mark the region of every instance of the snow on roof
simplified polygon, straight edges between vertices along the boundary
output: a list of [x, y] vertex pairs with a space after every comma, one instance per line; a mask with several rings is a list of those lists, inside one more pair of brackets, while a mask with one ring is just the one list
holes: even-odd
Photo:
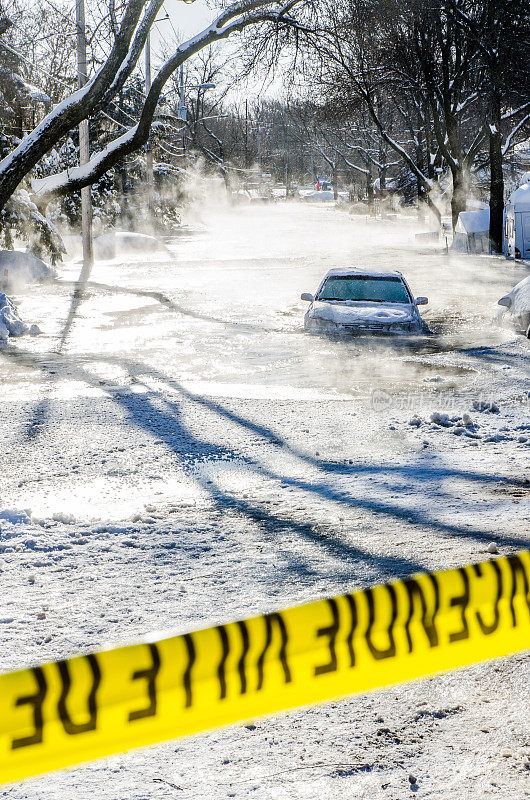
[[386, 271], [382, 272], [367, 270], [362, 270], [354, 268], [334, 268], [327, 273], [325, 277], [346, 277], [351, 276], [374, 277], [393, 277], [402, 278], [402, 274], [397, 271]]
[[510, 196], [508, 203], [510, 205], [516, 206], [516, 211], [525, 211], [530, 210], [530, 182], [527, 182], [518, 187]]
[[455, 229], [455, 233], [471, 234], [476, 233], [484, 233], [489, 231], [489, 208], [487, 209], [479, 209], [472, 211], [468, 211], [460, 212], [457, 224]]

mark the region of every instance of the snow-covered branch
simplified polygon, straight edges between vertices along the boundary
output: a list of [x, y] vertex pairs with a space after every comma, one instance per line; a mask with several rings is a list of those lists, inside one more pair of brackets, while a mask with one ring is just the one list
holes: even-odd
[[343, 154], [341, 154], [342, 159], [347, 166], [353, 170], [358, 172], [366, 177], [370, 177], [370, 170], [360, 167], [352, 162]]
[[105, 165], [111, 162], [117, 152], [124, 152], [133, 142], [138, 130], [138, 124], [112, 142], [103, 150], [92, 157], [89, 162], [82, 166], [73, 167], [59, 173], [42, 178], [32, 180], [32, 189], [37, 198], [42, 199], [55, 195], [66, 194], [78, 187], [81, 188], [92, 183], [89, 179], [93, 173], [103, 174], [109, 167]]
[[[362, 147], [359, 145], [353, 145], [346, 142], [345, 145], [347, 149], [358, 152], [363, 160], [368, 161], [378, 168], [380, 170], [385, 170], [389, 168], [400, 164], [402, 160], [382, 163], [371, 154], [368, 148]], [[355, 166], [354, 168], [364, 172], [369, 172], [366, 170], [362, 170]]]
[[162, 5], [165, 0], [151, 0], [147, 9], [138, 27], [126, 58], [124, 60], [117, 72], [115, 77], [101, 101], [101, 106], [113, 99], [123, 87], [126, 81], [133, 72], [144, 47], [150, 30]]
[[233, 33], [242, 31], [248, 26], [271, 20], [278, 21], [287, 7], [291, 8], [302, 0], [291, 0], [287, 6], [274, 0], [244, 0], [229, 7], [206, 28], [179, 46], [175, 52], [163, 65], [154, 79], [150, 91], [145, 100], [138, 123], [94, 156], [82, 167], [77, 167], [49, 177], [33, 181], [34, 192], [45, 202], [54, 195], [62, 195], [71, 193], [94, 183], [123, 157], [137, 150], [147, 143], [154, 114], [164, 85], [180, 66], [184, 62], [193, 55], [214, 42], [227, 38]]
[[87, 83], [56, 106], [52, 110], [33, 131], [26, 135], [18, 146], [0, 162], [0, 210], [2, 209], [22, 180], [46, 153], [65, 135], [82, 121], [90, 116], [101, 102], [127, 56], [143, 10], [148, 0], [130, 0], [125, 8], [119, 29], [108, 57], [102, 66]]
[[511, 109], [511, 110], [502, 114], [501, 118], [503, 121], [511, 119], [520, 113], [530, 109], [530, 102], [527, 102], [515, 109]]
[[433, 183], [421, 170], [410, 155], [387, 131], [377, 112], [369, 92], [363, 91], [363, 96], [368, 110], [382, 137], [393, 150], [400, 155], [415, 176], [419, 181], [425, 191], [430, 192], [433, 188]]
[[515, 136], [518, 132], [526, 123], [530, 121], [530, 112], [525, 116], [519, 122], [512, 130], [506, 138], [505, 142], [502, 148], [502, 153], [503, 157], [507, 154], [512, 144], [513, 140]]

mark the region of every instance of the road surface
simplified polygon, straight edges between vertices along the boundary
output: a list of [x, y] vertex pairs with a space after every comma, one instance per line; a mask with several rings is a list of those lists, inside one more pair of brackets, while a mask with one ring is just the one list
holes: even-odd
[[[382, 221], [352, 217], [331, 207], [295, 204], [201, 212], [168, 243], [174, 259], [121, 257], [97, 264], [61, 354], [56, 352], [79, 265], [64, 265], [58, 282], [18, 293], [21, 317], [42, 327], [43, 336], [13, 341], [0, 354], [1, 391], [0, 564], [4, 598], [0, 633], [4, 670], [135, 640], [150, 631], [184, 631], [280, 608], [425, 569], [446, 568], [482, 559], [491, 541], [505, 554], [528, 546], [530, 422], [528, 412], [528, 340], [493, 322], [496, 301], [527, 273], [500, 258], [444, 255], [437, 246], [417, 244], [411, 218]], [[177, 741], [6, 788], [9, 798], [176, 798], [405, 798], [411, 795], [408, 773], [416, 775], [418, 791], [425, 797], [525, 797], [530, 772], [528, 655], [521, 656], [347, 700]], [[303, 333], [301, 291], [313, 291], [329, 267], [351, 266], [402, 270], [414, 293], [430, 297], [425, 317], [436, 335], [408, 341], [334, 340]], [[472, 427], [460, 423], [469, 412]]]

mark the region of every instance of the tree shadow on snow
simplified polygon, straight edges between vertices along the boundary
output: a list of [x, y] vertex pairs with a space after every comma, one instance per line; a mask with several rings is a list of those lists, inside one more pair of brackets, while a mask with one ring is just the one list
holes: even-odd
[[[149, 379], [162, 383], [178, 394], [175, 398], [150, 390], [134, 393], [125, 384], [107, 381], [102, 386], [99, 379], [81, 366], [77, 359], [62, 355], [61, 359], [69, 378], [82, 381], [103, 391], [126, 414], [124, 424], [130, 423], [164, 443], [171, 452], [177, 466], [200, 487], [217, 509], [238, 514], [255, 524], [269, 537], [275, 538], [280, 548], [283, 534], [297, 537], [316, 548], [311, 560], [298, 551], [282, 554], [295, 570], [308, 576], [318, 575], [318, 551], [336, 560], [340, 572], [362, 580], [363, 567], [375, 568], [385, 578], [402, 576], [426, 567], [418, 560], [395, 554], [379, 554], [352, 541], [355, 534], [341, 531], [340, 512], [356, 510], [374, 515], [386, 532], [393, 523], [405, 523], [439, 536], [467, 540], [481, 546], [493, 541], [502, 546], [520, 547], [524, 544], [521, 539], [508, 534], [494, 533], [477, 525], [459, 526], [436, 518], [437, 510], [442, 514], [450, 501], [461, 502], [461, 488], [458, 495], [447, 489], [447, 480], [452, 479], [469, 488], [493, 488], [506, 478], [477, 471], [457, 469], [442, 462], [418, 458], [417, 462], [410, 464], [362, 463], [344, 464], [311, 456], [288, 443], [282, 436], [265, 425], [256, 423], [215, 400], [189, 392], [180, 383], [139, 361], [94, 354], [94, 359], [118, 366], [126, 372], [133, 384]], [[299, 491], [298, 502], [310, 506], [313, 497], [335, 504], [325, 524], [317, 519], [302, 522], [278, 510], [273, 510], [234, 491], [229, 491], [212, 478], [208, 468], [217, 463], [236, 461], [265, 481], [271, 492], [281, 485]], [[315, 477], [300, 478], [267, 465], [233, 444], [223, 444], [206, 435], [207, 425], [197, 435], [186, 422], [184, 411], [189, 414], [190, 408], [212, 415], [212, 420], [237, 426], [244, 435], [248, 434], [297, 459], [314, 472]], [[383, 491], [392, 490], [394, 497], [371, 496], [365, 482], [370, 478], [386, 481]], [[34, 407], [27, 430], [40, 429], [41, 419], [48, 407], [41, 402]], [[50, 375], [51, 364], [26, 352], [22, 356], [33, 360], [34, 366]], [[348, 479], [347, 489], [333, 484], [336, 478]], [[418, 506], [417, 498], [430, 500], [426, 509]], [[60, 365], [55, 360], [53, 370], [59, 373]]]

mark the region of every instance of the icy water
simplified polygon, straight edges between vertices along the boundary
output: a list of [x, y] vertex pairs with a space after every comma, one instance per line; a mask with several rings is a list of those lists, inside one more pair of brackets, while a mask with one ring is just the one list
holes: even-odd
[[[0, 465], [0, 567], [4, 600], [0, 630], [4, 671], [141, 640], [156, 631], [189, 631], [367, 587], [383, 581], [483, 560], [490, 541], [505, 555], [528, 544], [525, 496], [529, 442], [527, 409], [512, 399], [523, 387], [526, 343], [466, 359], [462, 349], [514, 339], [514, 333], [491, 325], [496, 300], [520, 278], [504, 259], [446, 257], [415, 245], [412, 222], [378, 223], [355, 219], [328, 207], [278, 205], [192, 219], [169, 243], [175, 259], [124, 257], [97, 265], [61, 355], [56, 353], [79, 265], [65, 266], [58, 282], [18, 292], [21, 316], [43, 328], [42, 337], [14, 339], [0, 355]], [[14, 784], [1, 794], [11, 800], [159, 800], [182, 797], [188, 800], [334, 800], [351, 798], [407, 800], [429, 798], [523, 798], [527, 784], [529, 660], [523, 655], [329, 704], [239, 724]], [[436, 335], [418, 340], [336, 340], [303, 333], [301, 291], [314, 291], [325, 270], [341, 265], [402, 269], [415, 293], [430, 296], [426, 316]], [[447, 411], [445, 386], [476, 388], [490, 382], [500, 413], [472, 415], [479, 439], [427, 422], [432, 411]], [[403, 393], [389, 413], [372, 413], [369, 401], [342, 402], [342, 398], [367, 397], [372, 387]], [[427, 394], [420, 429], [410, 425], [408, 388]], [[461, 366], [484, 368], [484, 377]]]
[[[54, 380], [55, 390], [66, 395], [106, 387], [184, 388], [193, 393], [240, 397], [306, 398], [367, 396], [372, 390], [413, 391], [432, 381], [445, 389], [471, 382], [475, 374], [451, 362], [451, 354], [463, 349], [497, 344], [514, 338], [514, 332], [495, 323], [496, 301], [522, 277], [513, 264], [500, 258], [442, 255], [439, 248], [419, 245], [415, 240], [416, 222], [406, 217], [385, 221], [354, 217], [330, 207], [298, 203], [196, 214], [167, 244], [174, 260], [156, 254], [118, 257], [113, 262], [96, 262], [86, 298], [79, 308], [63, 354], [52, 355], [68, 312], [70, 294], [79, 266], [71, 263], [60, 269], [60, 283], [26, 289], [17, 295], [23, 319], [39, 324], [45, 335], [12, 344], [0, 357], [0, 379], [7, 393], [11, 382], [21, 381], [28, 392], [45, 378]], [[421, 310], [434, 335], [407, 339], [337, 338], [309, 335], [303, 331], [303, 315], [308, 305], [299, 300], [302, 291], [314, 291], [327, 269], [347, 266], [380, 270], [401, 269], [415, 295], [428, 295], [430, 304]], [[447, 353], [447, 358], [432, 360], [432, 354]]]

